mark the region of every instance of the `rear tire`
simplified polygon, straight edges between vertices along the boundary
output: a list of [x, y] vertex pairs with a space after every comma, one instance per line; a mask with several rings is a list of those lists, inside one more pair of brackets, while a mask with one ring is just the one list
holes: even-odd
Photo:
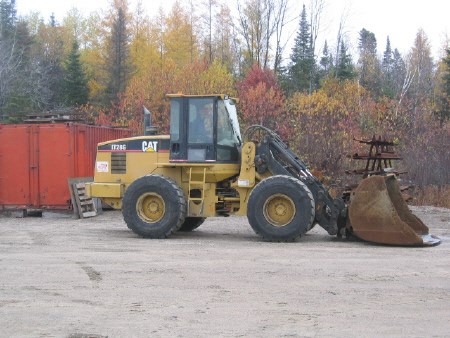
[[140, 178], [135, 181], [129, 186], [124, 195], [122, 213], [127, 226], [134, 232], [139, 235], [146, 238], [165, 238], [180, 228], [185, 220], [186, 212], [186, 200], [182, 190], [176, 183], [168, 178], [158, 175], [148, 175]]
[[311, 229], [315, 216], [315, 204], [313, 196], [308, 188], [304, 183], [297, 179], [286, 175], [280, 175], [267, 178], [260, 182], [253, 190], [250, 195], [247, 210], [248, 221], [255, 232], [263, 237], [263, 239], [270, 241], [284, 241], [282, 242], [294, 241], [299, 237]]
[[194, 230], [200, 226], [205, 220], [207, 218], [197, 217], [186, 217], [185, 221], [184, 222], [178, 231], [185, 232], [189, 232]]

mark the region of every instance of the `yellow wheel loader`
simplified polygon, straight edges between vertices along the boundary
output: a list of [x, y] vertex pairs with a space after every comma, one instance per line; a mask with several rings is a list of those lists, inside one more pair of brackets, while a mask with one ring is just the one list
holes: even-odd
[[86, 189], [89, 196], [101, 198], [103, 202], [117, 209], [121, 209], [127, 226], [138, 235], [148, 238], [165, 238], [176, 231], [191, 231], [200, 226], [207, 217], [238, 215], [246, 216], [251, 226], [265, 241], [293, 241], [306, 233], [317, 223], [331, 235], [354, 235], [370, 242], [399, 245], [434, 245], [439, 243], [439, 239], [429, 235], [427, 227], [411, 213], [402, 198], [395, 177], [391, 176], [366, 178], [351, 195], [349, 203], [345, 203], [341, 198], [333, 199], [318, 179], [311, 174], [307, 167], [274, 132], [262, 126], [251, 126], [241, 136], [236, 109], [236, 100], [225, 95], [195, 95], [169, 94], [170, 104], [170, 135], [148, 135], [106, 142], [98, 145], [94, 182], [87, 184]]

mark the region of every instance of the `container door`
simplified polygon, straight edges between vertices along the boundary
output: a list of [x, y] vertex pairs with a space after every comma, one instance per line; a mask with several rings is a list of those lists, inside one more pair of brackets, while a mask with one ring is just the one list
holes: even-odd
[[67, 209], [70, 204], [70, 194], [68, 186], [68, 178], [73, 177], [74, 167], [74, 147], [73, 126], [64, 124], [40, 125], [39, 152], [39, 164], [40, 204], [48, 208], [62, 208]]
[[32, 163], [33, 158], [30, 152], [30, 144], [35, 136], [30, 125], [4, 125], [0, 127], [0, 208], [24, 208], [32, 203], [30, 191], [31, 179], [36, 169], [36, 163]]

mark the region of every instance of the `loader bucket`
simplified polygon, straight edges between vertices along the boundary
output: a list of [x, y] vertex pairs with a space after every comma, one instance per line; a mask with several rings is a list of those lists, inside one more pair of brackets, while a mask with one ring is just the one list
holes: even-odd
[[384, 244], [408, 246], [430, 246], [440, 244], [439, 238], [428, 234], [429, 229], [421, 220], [411, 213], [401, 194], [399, 185], [394, 175], [388, 176], [374, 176], [364, 179], [352, 193], [350, 199], [350, 203], [348, 209], [348, 221], [347, 228], [356, 236], [366, 241]]

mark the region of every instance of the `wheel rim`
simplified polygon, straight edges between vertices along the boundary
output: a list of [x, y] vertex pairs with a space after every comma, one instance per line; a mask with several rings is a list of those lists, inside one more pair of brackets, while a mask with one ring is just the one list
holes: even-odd
[[141, 195], [136, 203], [136, 207], [137, 213], [142, 220], [149, 223], [153, 223], [157, 222], [161, 220], [165, 214], [165, 204], [163, 198], [159, 194], [153, 193], [146, 193]]
[[266, 220], [271, 224], [276, 227], [282, 227], [288, 225], [293, 219], [296, 213], [296, 208], [294, 203], [292, 199], [286, 195], [282, 194], [276, 194], [269, 197], [265, 202], [263, 208], [263, 213]]

